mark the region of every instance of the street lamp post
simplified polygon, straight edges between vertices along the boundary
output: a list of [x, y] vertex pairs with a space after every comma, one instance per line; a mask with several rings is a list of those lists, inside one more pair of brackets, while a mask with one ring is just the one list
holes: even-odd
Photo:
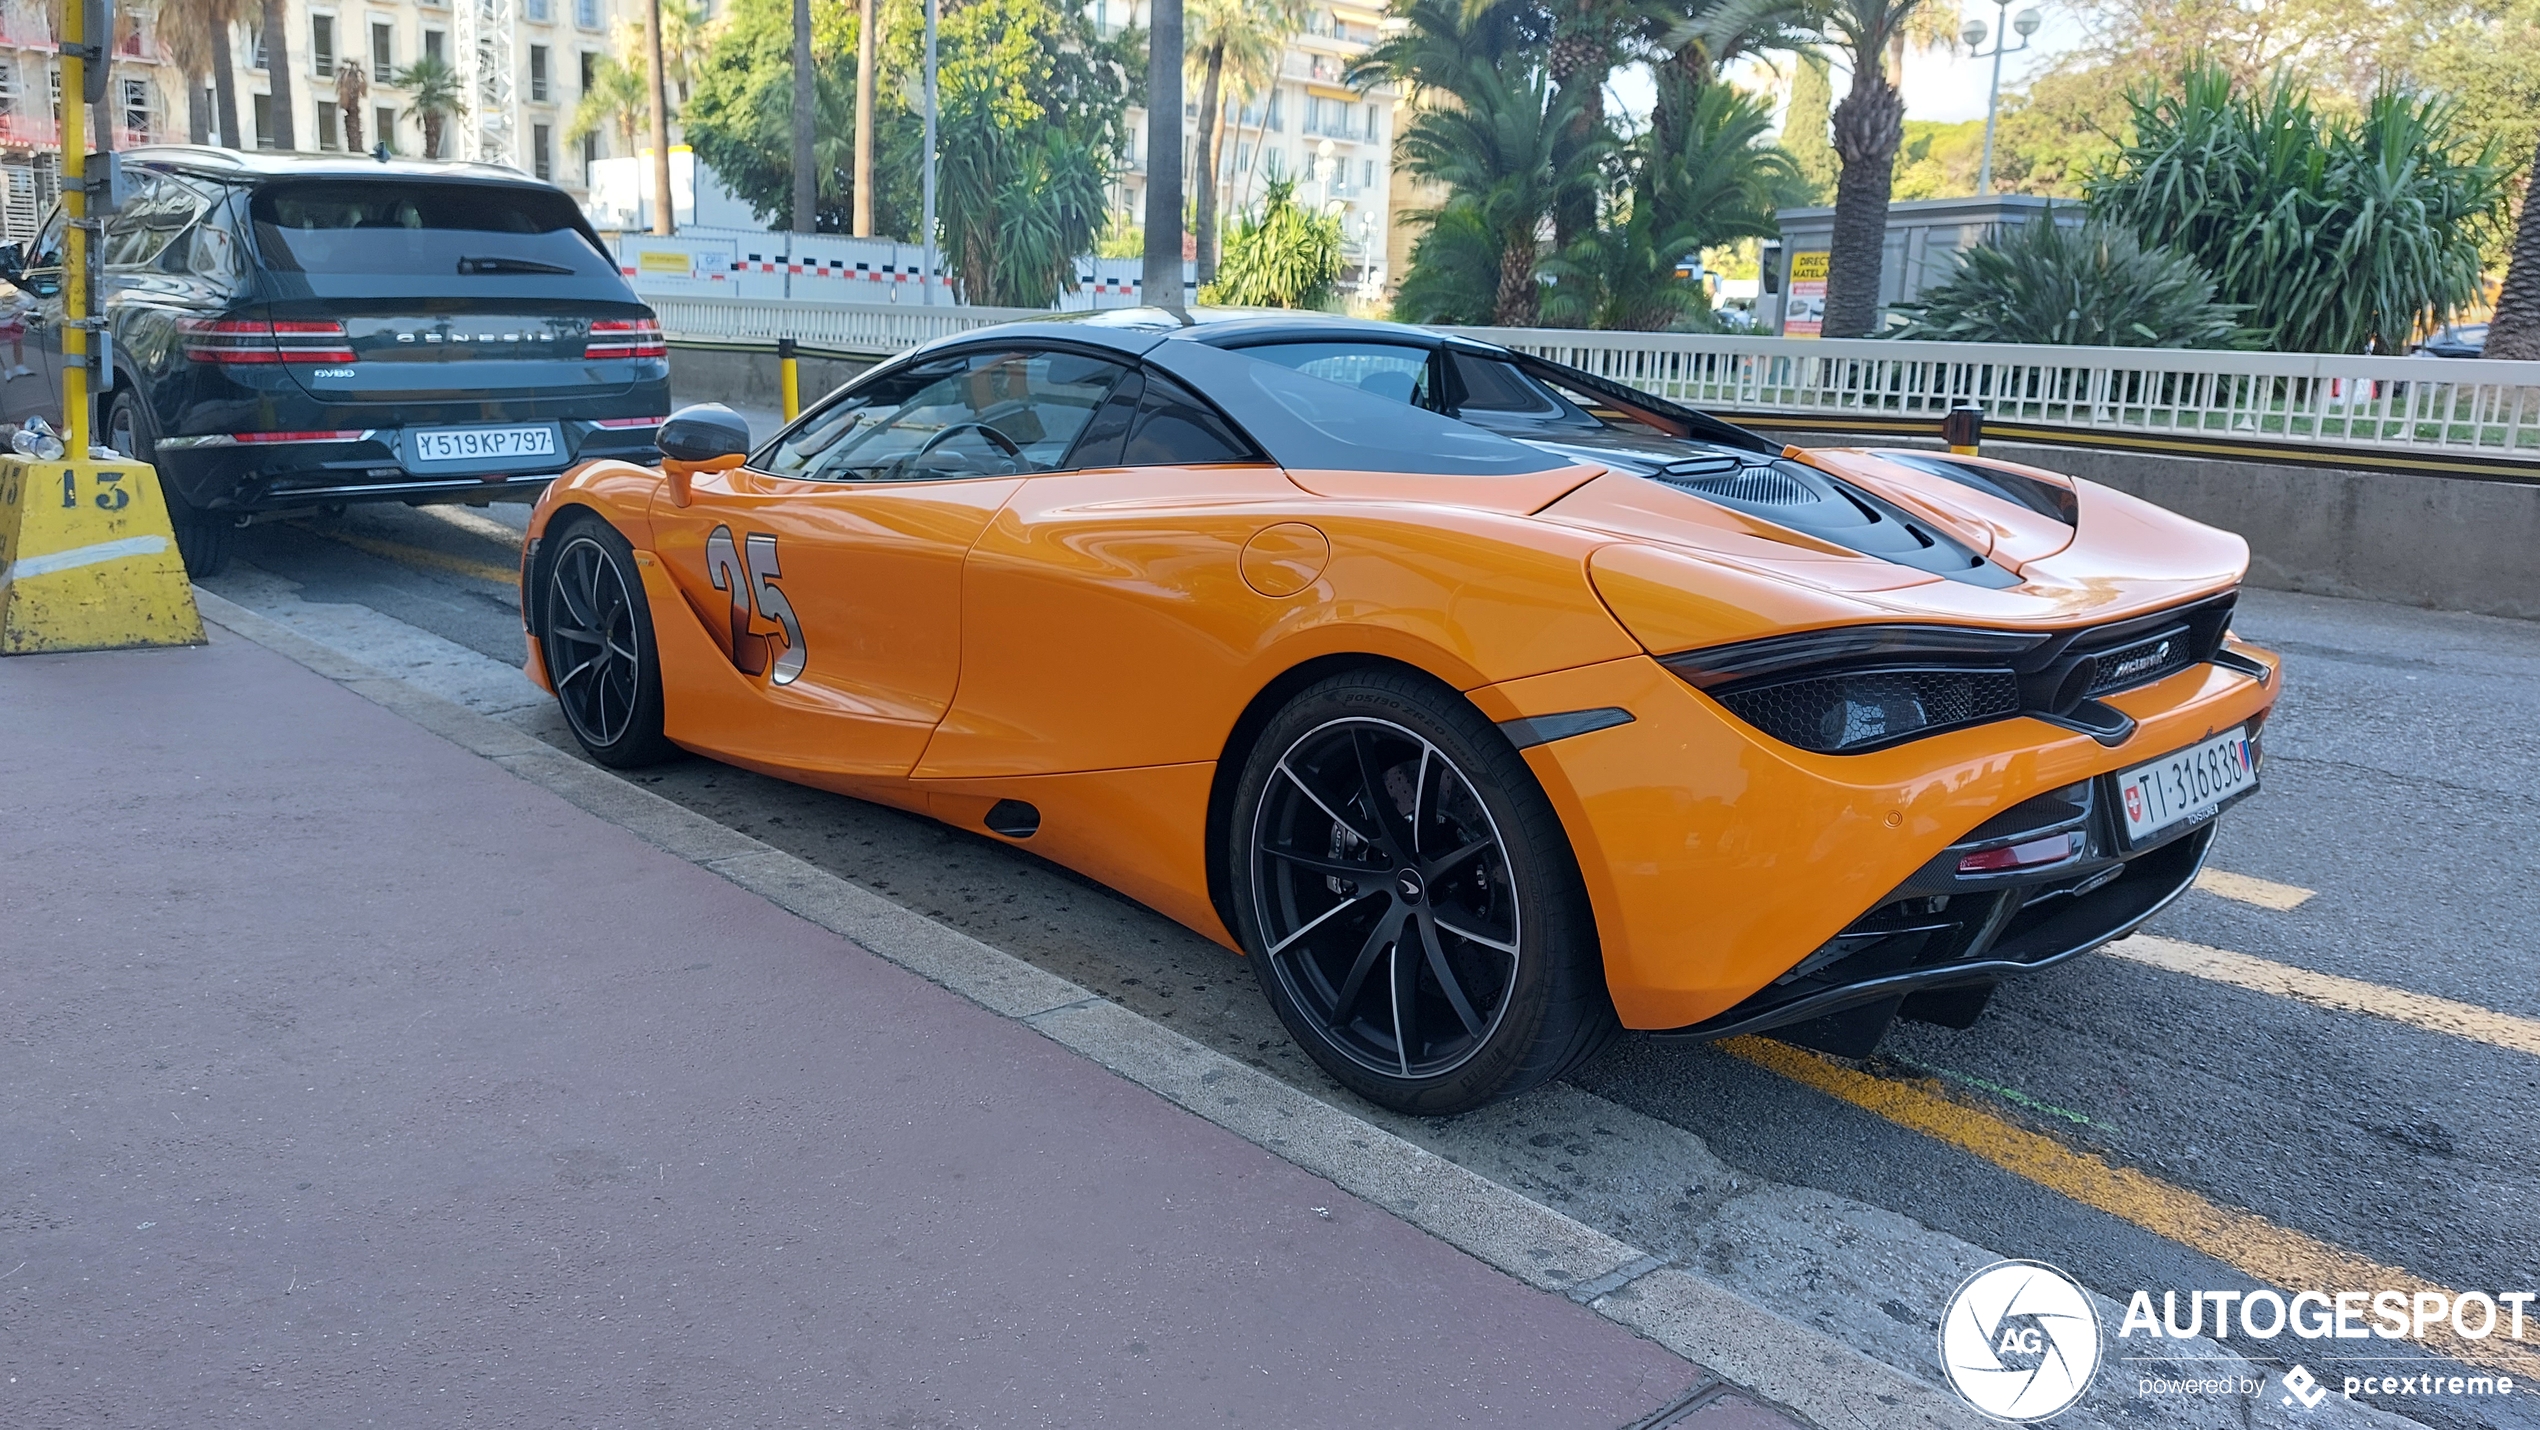
[[929, 306], [935, 302], [934, 280], [937, 263], [936, 231], [937, 211], [939, 76], [938, 69], [938, 0], [925, 0], [923, 52], [923, 133], [922, 210], [923, 269], [921, 275], [921, 301]]
[[[1993, 0], [1997, 7], [1997, 23], [1990, 31], [1983, 20], [1970, 18], [1964, 25], [1961, 36], [1974, 58], [1992, 58], [1992, 66], [1983, 150], [1978, 187], [1980, 197], [1992, 194], [1992, 174], [2003, 55], [2017, 53], [2030, 47], [2031, 38], [2041, 25], [2041, 17], [2036, 7], [2027, 8], [2009, 19], [2009, 27], [2020, 36], [2018, 45], [2006, 45], [2000, 23], [2012, 0]], [[1989, 52], [1981, 49], [1989, 33], [1993, 34], [1996, 43]]]

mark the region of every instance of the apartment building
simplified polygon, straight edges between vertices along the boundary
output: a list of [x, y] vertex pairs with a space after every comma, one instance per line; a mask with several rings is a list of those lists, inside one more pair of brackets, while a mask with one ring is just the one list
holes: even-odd
[[[621, 24], [636, 17], [634, 0], [283, 0], [291, 134], [300, 151], [345, 150], [352, 137], [339, 101], [339, 69], [358, 65], [368, 86], [361, 108], [360, 149], [385, 141], [395, 153], [425, 155], [425, 133], [398, 78], [419, 58], [436, 57], [458, 72], [467, 110], [445, 122], [437, 156], [502, 162], [580, 193], [588, 187], [589, 165], [611, 154], [613, 124], [579, 140], [567, 138], [578, 105], [602, 60], [617, 51]], [[240, 134], [221, 136], [209, 75], [166, 77], [179, 94], [176, 137], [245, 147], [273, 147], [279, 134], [262, 0], [249, 0], [231, 35]]]
[[[11, 0], [0, 6], [0, 240], [31, 238], [57, 195], [62, 103], [55, 34], [43, 0]], [[91, 136], [91, 147], [127, 147], [169, 137], [171, 122], [181, 136], [185, 119], [183, 83], [166, 61], [156, 36], [156, 5], [123, 7], [117, 18], [107, 95], [97, 118], [110, 132]]]
[[[1323, 3], [1310, 10], [1305, 28], [1290, 38], [1275, 81], [1264, 94], [1225, 98], [1218, 182], [1224, 219], [1258, 206], [1267, 180], [1290, 178], [1299, 202], [1337, 210], [1342, 222], [1345, 283], [1372, 299], [1388, 285], [1393, 141], [1400, 110], [1398, 93], [1388, 84], [1362, 92], [1347, 86], [1348, 71], [1380, 41], [1382, 0], [1367, 4]], [[1144, 221], [1146, 112], [1138, 107], [1130, 112], [1132, 147], [1125, 171], [1113, 186], [1112, 209], [1132, 225]], [[1201, 166], [1197, 85], [1186, 80], [1183, 177], [1186, 202]], [[1103, 31], [1148, 22], [1144, 0], [1093, 0], [1090, 10]]]

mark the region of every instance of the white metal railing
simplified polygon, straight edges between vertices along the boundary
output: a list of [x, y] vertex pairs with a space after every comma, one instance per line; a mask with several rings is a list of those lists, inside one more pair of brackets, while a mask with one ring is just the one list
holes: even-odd
[[956, 305], [824, 303], [797, 300], [654, 295], [646, 297], [670, 339], [756, 343], [789, 337], [807, 346], [876, 356], [899, 352], [938, 338], [994, 324], [1052, 316], [1047, 310]]
[[[1988, 428], [2053, 429], [2056, 437], [2194, 450], [2238, 446], [2439, 456], [2448, 468], [2471, 462], [2540, 463], [2540, 363], [2187, 350], [1598, 332], [1554, 329], [1461, 328], [1448, 330], [1547, 357], [1723, 416], [1858, 430], [1881, 421], [1931, 423], [1962, 402], [1982, 406]], [[808, 346], [880, 355], [981, 326], [1047, 316], [1044, 310], [935, 305], [835, 303], [662, 294], [647, 296], [673, 339], [764, 342], [788, 336]]]
[[2355, 448], [2540, 460], [2540, 363], [2191, 350], [1473, 328], [1454, 331], [1543, 356], [1725, 416], [1822, 417], [1833, 427], [1876, 418], [1936, 421], [1958, 403], [1981, 405], [1988, 428], [1999, 424], [2205, 443]]

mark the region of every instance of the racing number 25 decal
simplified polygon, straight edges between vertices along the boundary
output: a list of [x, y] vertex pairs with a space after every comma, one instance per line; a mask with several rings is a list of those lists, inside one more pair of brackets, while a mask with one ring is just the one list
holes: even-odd
[[[802, 674], [807, 662], [807, 651], [798, 620], [785, 594], [773, 581], [782, 576], [774, 534], [750, 533], [737, 551], [730, 527], [718, 524], [705, 543], [705, 560], [712, 587], [729, 593], [729, 636], [727, 651], [737, 669], [753, 677], [766, 671], [775, 685], [790, 684]], [[767, 647], [779, 638], [756, 634], [750, 630], [753, 607], [760, 618], [780, 627], [782, 646], [770, 666]]]

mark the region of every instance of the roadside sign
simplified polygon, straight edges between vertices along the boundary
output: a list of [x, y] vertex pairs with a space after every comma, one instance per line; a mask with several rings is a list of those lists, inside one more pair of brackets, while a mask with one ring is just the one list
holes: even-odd
[[1790, 281], [1785, 306], [1784, 336], [1814, 338], [1821, 336], [1830, 253], [1824, 251], [1804, 251], [1793, 254]]

